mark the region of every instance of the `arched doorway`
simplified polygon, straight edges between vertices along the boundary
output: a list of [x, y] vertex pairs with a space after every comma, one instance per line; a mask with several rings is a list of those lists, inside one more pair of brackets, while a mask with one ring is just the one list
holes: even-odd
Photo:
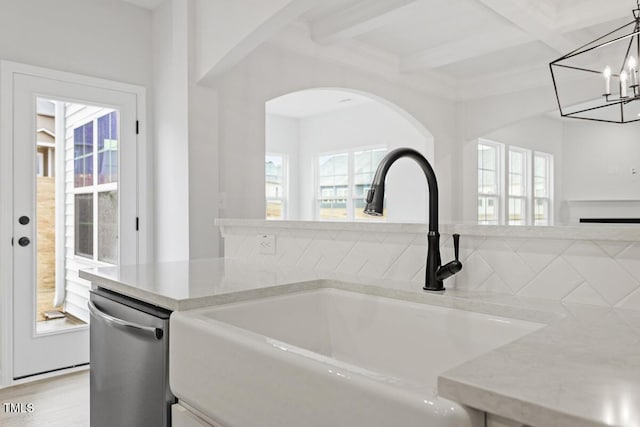
[[[265, 181], [266, 215], [268, 219], [361, 221], [381, 220], [363, 215], [364, 197], [379, 161], [390, 150], [400, 147], [412, 147], [434, 162], [434, 143], [432, 134], [414, 118], [398, 106], [372, 94], [341, 88], [315, 88], [289, 93], [267, 101], [265, 107]], [[387, 209], [382, 221], [399, 222], [422, 222], [426, 220], [427, 206], [426, 187], [423, 173], [413, 161], [404, 158], [389, 174], [387, 182]]]

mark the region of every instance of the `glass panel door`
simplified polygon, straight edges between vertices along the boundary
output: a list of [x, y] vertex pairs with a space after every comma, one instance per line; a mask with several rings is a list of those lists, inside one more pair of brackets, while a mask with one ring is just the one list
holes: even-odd
[[82, 268], [136, 263], [138, 243], [136, 226], [137, 200], [136, 94], [66, 81], [16, 73], [13, 77], [13, 209], [14, 213], [13, 282], [13, 378], [17, 379], [51, 371], [89, 363], [88, 310], [87, 305], [90, 283], [78, 276]]

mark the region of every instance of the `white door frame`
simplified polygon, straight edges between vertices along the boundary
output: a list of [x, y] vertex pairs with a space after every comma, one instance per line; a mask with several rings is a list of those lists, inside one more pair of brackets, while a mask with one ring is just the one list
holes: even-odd
[[[144, 87], [97, 78], [6, 61], [0, 61], [0, 388], [16, 383], [13, 378], [13, 248], [11, 244], [13, 236], [13, 84], [15, 74], [24, 74], [71, 83], [80, 84], [135, 94], [137, 98], [136, 113], [140, 125], [137, 137], [138, 163], [138, 214], [140, 219], [138, 236], [139, 242], [139, 263], [151, 262], [152, 235], [151, 198], [152, 193], [149, 189], [151, 168], [150, 161], [150, 150], [147, 144], [146, 91]], [[39, 379], [38, 375], [29, 380]]]

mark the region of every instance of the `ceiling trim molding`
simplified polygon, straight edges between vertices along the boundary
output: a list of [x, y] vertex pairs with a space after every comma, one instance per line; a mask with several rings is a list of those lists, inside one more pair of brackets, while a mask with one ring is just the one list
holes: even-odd
[[316, 42], [322, 44], [339, 42], [347, 39], [351, 39], [365, 33], [388, 24], [396, 22], [410, 12], [407, 7], [418, 0], [376, 0], [368, 2], [360, 2], [347, 9], [322, 19], [310, 23], [312, 39]]
[[418, 74], [409, 74], [400, 72], [398, 57], [355, 40], [347, 40], [337, 45], [322, 45], [315, 42], [311, 38], [308, 26], [300, 21], [289, 26], [267, 42], [276, 47], [285, 49], [300, 55], [317, 57], [349, 66], [412, 90], [416, 90], [424, 94], [454, 101], [458, 95], [456, 91], [456, 80], [434, 71], [428, 71]]
[[537, 39], [526, 33], [522, 33], [515, 35], [513, 30], [503, 30], [498, 32], [494, 32], [476, 35], [466, 39], [444, 44], [409, 55], [405, 56], [400, 59], [400, 64], [402, 71], [411, 71], [434, 68], [451, 64], [527, 43]]
[[[548, 16], [543, 16], [540, 12], [541, 6], [533, 7], [530, 3], [537, 3], [520, 0], [478, 0], [484, 5], [531, 35], [554, 49], [559, 53], [564, 53], [570, 51], [575, 48], [575, 43], [567, 39], [558, 31], [549, 24], [550, 20]], [[536, 0], [541, 2], [545, 0]]]

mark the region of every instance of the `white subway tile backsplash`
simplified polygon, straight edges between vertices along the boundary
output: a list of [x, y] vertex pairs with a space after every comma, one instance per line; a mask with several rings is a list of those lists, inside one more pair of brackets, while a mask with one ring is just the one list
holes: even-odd
[[534, 278], [535, 274], [533, 271], [515, 251], [511, 247], [507, 242], [496, 238], [490, 238], [485, 241], [477, 251], [479, 254], [511, 289], [514, 293], [518, 293], [528, 282]]
[[526, 241], [523, 245], [518, 248], [517, 252], [527, 265], [536, 273], [540, 273], [556, 259], [562, 253], [571, 245], [571, 241], [550, 239], [531, 239]]
[[518, 294], [523, 296], [561, 300], [585, 281], [562, 257], [557, 257], [543, 270], [530, 281]]
[[476, 290], [495, 293], [506, 294], [512, 294], [511, 288], [505, 284], [503, 280], [495, 273], [492, 273], [487, 280], [484, 281]]
[[589, 285], [610, 305], [614, 306], [639, 286], [638, 281], [631, 276], [625, 269], [599, 247], [595, 242], [576, 242], [562, 255], [575, 270], [579, 272]]
[[634, 291], [629, 295], [619, 302], [615, 307], [629, 309], [640, 310], [640, 288]]
[[482, 284], [493, 274], [495, 274], [493, 269], [489, 265], [477, 252], [473, 252], [468, 258], [463, 261], [463, 268], [456, 276], [456, 289], [476, 289]]
[[[475, 235], [469, 236], [462, 234], [460, 252], [464, 270], [444, 283], [447, 288], [475, 290], [605, 306], [613, 306], [640, 310], [640, 241], [583, 239], [564, 236], [557, 238], [522, 238]], [[224, 227], [225, 256], [262, 264], [273, 264], [317, 269], [364, 277], [383, 277], [395, 281], [409, 281], [422, 284], [425, 276], [426, 234], [408, 229], [394, 230], [382, 227], [380, 232], [367, 229], [339, 227], [335, 230], [315, 230], [312, 225], [304, 224], [298, 228], [279, 225], [265, 229], [247, 226]], [[265, 232], [276, 235], [276, 255], [262, 255], [257, 252], [256, 235]], [[441, 239], [442, 262], [453, 260], [453, 244], [450, 234], [442, 234]]]
[[564, 298], [561, 300], [564, 302], [568, 302], [586, 304], [601, 306], [608, 306], [607, 302], [587, 283], [583, 283], [582, 285], [577, 288]]
[[640, 243], [635, 243], [630, 245], [624, 250], [615, 256], [616, 261], [624, 267], [636, 280], [640, 281]]
[[386, 273], [386, 277], [395, 280], [401, 280], [408, 281], [412, 280], [424, 266], [425, 262], [425, 247], [423, 246], [409, 245], [406, 249], [389, 268]]
[[615, 257], [629, 247], [632, 243], [621, 241], [595, 241], [596, 244], [606, 253], [611, 257]]

